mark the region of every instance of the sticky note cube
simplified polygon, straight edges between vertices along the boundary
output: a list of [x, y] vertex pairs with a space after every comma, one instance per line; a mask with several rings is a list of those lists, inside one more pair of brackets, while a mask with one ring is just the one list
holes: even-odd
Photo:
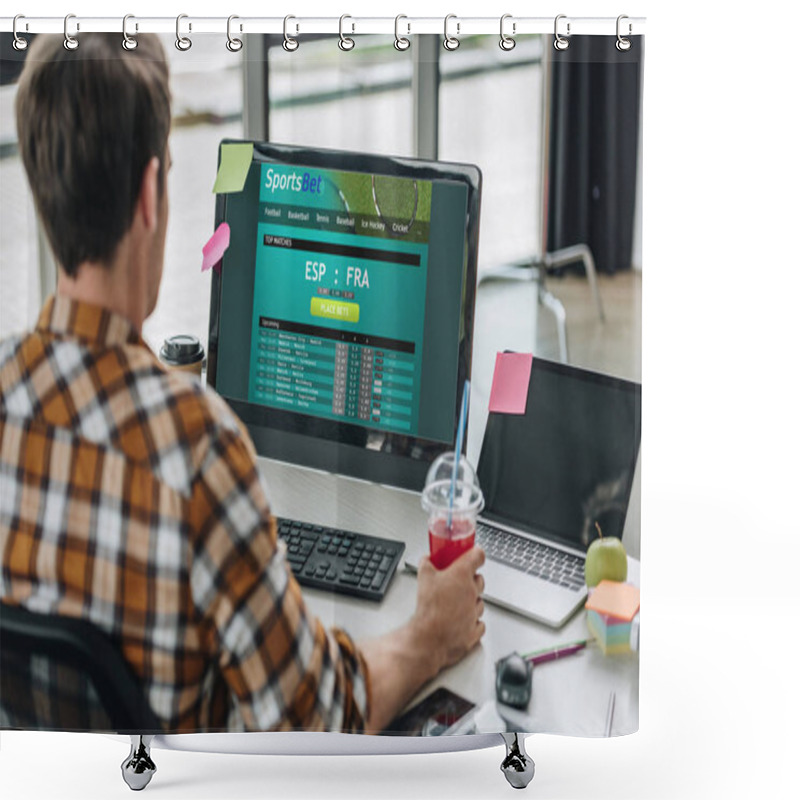
[[639, 589], [629, 584], [604, 580], [592, 592], [586, 604], [587, 612], [587, 627], [606, 655], [631, 651], [631, 622], [639, 610]]
[[587, 625], [590, 632], [594, 637], [605, 655], [628, 652], [630, 649], [631, 623], [606, 615], [599, 614], [595, 611], [589, 610], [587, 618]]

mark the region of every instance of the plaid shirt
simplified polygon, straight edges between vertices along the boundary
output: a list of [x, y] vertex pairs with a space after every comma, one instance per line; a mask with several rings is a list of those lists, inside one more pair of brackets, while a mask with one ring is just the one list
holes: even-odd
[[327, 631], [308, 611], [278, 542], [251, 440], [225, 402], [190, 376], [165, 370], [125, 318], [57, 295], [45, 304], [34, 333], [0, 342], [0, 599], [40, 612], [86, 618], [118, 641], [126, 660], [140, 679], [151, 706], [168, 731], [249, 730], [363, 730], [368, 710], [368, 680], [365, 662], [350, 638], [340, 630]]

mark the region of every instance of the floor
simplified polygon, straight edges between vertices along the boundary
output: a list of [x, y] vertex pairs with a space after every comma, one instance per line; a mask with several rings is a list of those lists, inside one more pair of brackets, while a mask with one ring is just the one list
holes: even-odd
[[[570, 363], [641, 382], [642, 336], [642, 273], [638, 270], [630, 270], [612, 275], [598, 275], [599, 290], [607, 321], [600, 323], [587, 280], [582, 276], [548, 277], [547, 288], [565, 305]], [[537, 348], [540, 355], [554, 359], [558, 357], [558, 345], [553, 317], [541, 307], [537, 322]]]

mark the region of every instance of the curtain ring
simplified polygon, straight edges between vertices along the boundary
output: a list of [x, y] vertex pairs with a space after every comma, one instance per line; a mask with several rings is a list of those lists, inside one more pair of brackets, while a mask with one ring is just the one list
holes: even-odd
[[[187, 18], [188, 14], [179, 14], [176, 19], [176, 38], [175, 45], [177, 49], [184, 52], [190, 49], [192, 45], [192, 42], [190, 38], [186, 36], [182, 36], [180, 30], [180, 24], [181, 20]], [[192, 27], [191, 22], [189, 25], [189, 30], [191, 33]]]
[[[454, 51], [460, 46], [460, 40], [455, 36], [450, 36], [448, 32], [448, 24], [451, 19], [457, 19], [456, 14], [449, 14], [445, 17], [444, 24], [444, 36], [443, 47], [449, 51]], [[456, 32], [460, 33], [460, 23], [456, 22]]]
[[[127, 21], [130, 19], [135, 19], [134, 15], [128, 14], [123, 17], [122, 31], [123, 35], [122, 46], [125, 50], [129, 51], [133, 50], [137, 47], [138, 43], [136, 39], [128, 35], [127, 30]], [[138, 32], [138, 23], [136, 23], [135, 28]]]
[[[243, 43], [241, 39], [232, 37], [231, 32], [231, 22], [235, 19], [239, 19], [238, 15], [232, 15], [228, 17], [227, 24], [227, 37], [226, 48], [233, 53], [240, 51], [243, 47]], [[242, 26], [240, 24], [240, 31], [242, 30]]]
[[[355, 42], [353, 38], [345, 36], [343, 32], [343, 24], [345, 19], [353, 19], [349, 14], [345, 14], [340, 17], [339, 24], [339, 40], [338, 45], [341, 50], [346, 52], [351, 50], [355, 47]], [[352, 25], [352, 32], [356, 31], [354, 22]]]
[[[621, 21], [625, 19], [629, 19], [627, 15], [620, 15], [617, 19], [616, 30], [617, 40], [615, 45], [619, 52], [624, 52], [630, 50], [631, 46], [631, 42], [630, 39], [626, 38], [621, 35]], [[628, 35], [632, 34], [632, 26], [630, 22], [628, 24]]]
[[[18, 14], [13, 18], [13, 40], [12, 45], [16, 51], [25, 51], [29, 44], [27, 40], [19, 35], [17, 29], [17, 24], [19, 19], [25, 19], [24, 15]], [[26, 22], [26, 31], [28, 27]]]
[[[500, 37], [499, 46], [502, 50], [507, 51], [513, 50], [516, 44], [515, 38], [504, 33], [504, 24], [506, 19], [512, 19], [512, 14], [503, 14], [500, 20]], [[512, 33], [516, 34], [516, 23], [512, 21]]]
[[[410, 40], [405, 37], [400, 37], [399, 32], [399, 21], [402, 19], [407, 19], [406, 15], [400, 14], [395, 19], [395, 37], [394, 46], [397, 51], [406, 51], [410, 46]], [[407, 22], [408, 33], [410, 33], [410, 26]]]
[[[68, 29], [68, 24], [70, 19], [73, 19], [77, 16], [74, 14], [66, 14], [64, 21], [64, 40], [63, 44], [64, 48], [70, 51], [73, 51], [78, 48], [79, 44], [77, 39], [69, 34]], [[76, 31], [80, 31], [79, 23], [76, 23]]]
[[[294, 20], [297, 18], [291, 15], [287, 15], [284, 19], [283, 30], [284, 40], [282, 44], [285, 51], [289, 52], [293, 52], [297, 50], [299, 46], [299, 43], [296, 38], [290, 37], [288, 34], [288, 24], [289, 20]], [[299, 25], [297, 25], [297, 30], [299, 33]]]
[[[569, 47], [569, 40], [561, 36], [558, 31], [558, 24], [560, 19], [567, 19], [567, 15], [560, 14], [555, 17], [554, 30], [554, 40], [553, 45], [556, 50], [563, 51]], [[569, 20], [567, 23], [567, 36], [569, 36], [571, 26]]]

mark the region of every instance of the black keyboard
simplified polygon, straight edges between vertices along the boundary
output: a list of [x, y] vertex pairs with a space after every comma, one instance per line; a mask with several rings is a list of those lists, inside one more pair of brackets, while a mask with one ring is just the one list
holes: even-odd
[[476, 527], [476, 541], [485, 551], [488, 558], [574, 591], [578, 591], [585, 586], [584, 559], [525, 537], [502, 530], [479, 522]]
[[287, 559], [298, 582], [303, 586], [316, 588], [378, 601], [382, 599], [390, 583], [405, 548], [405, 543], [278, 517], [278, 535], [287, 545]]

